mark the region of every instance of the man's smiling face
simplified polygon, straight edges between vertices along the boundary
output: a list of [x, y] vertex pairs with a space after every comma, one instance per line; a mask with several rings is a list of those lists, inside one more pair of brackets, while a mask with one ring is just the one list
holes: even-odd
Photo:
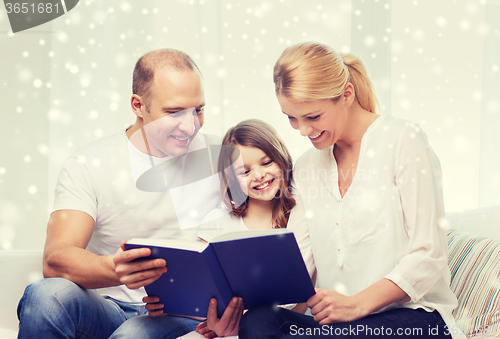
[[203, 112], [205, 104], [203, 87], [199, 73], [195, 71], [174, 71], [166, 69], [156, 71], [149, 103], [143, 110], [142, 118], [151, 154], [157, 157], [184, 155], [188, 150], [189, 145], [203, 124]]

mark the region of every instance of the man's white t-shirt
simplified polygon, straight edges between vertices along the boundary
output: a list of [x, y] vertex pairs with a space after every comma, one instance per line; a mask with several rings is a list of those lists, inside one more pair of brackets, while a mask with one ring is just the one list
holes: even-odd
[[[93, 234], [86, 249], [100, 255], [114, 255], [122, 241], [133, 238], [158, 238], [183, 239], [197, 241], [198, 228], [194, 227], [182, 230], [179, 225], [179, 219], [173, 201], [171, 192], [145, 192], [136, 188], [136, 179], [144, 172], [152, 167], [151, 157], [138, 151], [128, 140], [125, 131], [96, 141], [76, 152], [66, 160], [59, 176], [55, 192], [55, 202], [53, 210], [77, 210], [85, 212], [95, 220]], [[96, 289], [99, 293], [124, 302], [140, 303], [145, 293], [144, 289], [131, 290], [124, 286]], [[203, 186], [204, 197], [196, 203], [189, 202], [195, 210], [197, 204], [203, 203], [205, 210], [209, 204], [211, 210], [220, 203], [218, 185], [211, 187]], [[192, 143], [198, 145], [205, 142], [208, 144], [217, 142], [214, 138], [199, 133]], [[180, 161], [178, 165], [180, 171], [187, 172], [194, 170], [197, 165]], [[155, 164], [161, 163], [171, 157], [153, 159]]]

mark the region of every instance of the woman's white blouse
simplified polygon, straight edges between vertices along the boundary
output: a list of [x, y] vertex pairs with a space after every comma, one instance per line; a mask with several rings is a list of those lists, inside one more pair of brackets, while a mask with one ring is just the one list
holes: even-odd
[[332, 148], [320, 151], [312, 148], [297, 160], [294, 173], [297, 189], [305, 210], [317, 274], [318, 287], [335, 290], [346, 295], [353, 295], [384, 278], [391, 280], [407, 293], [411, 300], [403, 304], [391, 304], [387, 308], [402, 307], [438, 310], [449, 327], [455, 324], [451, 313], [458, 303], [449, 287], [450, 275], [447, 263], [447, 234], [443, 201], [440, 163], [429, 145], [426, 134], [415, 124], [386, 115], [377, 118], [369, 127], [362, 138], [358, 163], [352, 183], [345, 195], [341, 197], [338, 185], [338, 177], [349, 173], [339, 173]]

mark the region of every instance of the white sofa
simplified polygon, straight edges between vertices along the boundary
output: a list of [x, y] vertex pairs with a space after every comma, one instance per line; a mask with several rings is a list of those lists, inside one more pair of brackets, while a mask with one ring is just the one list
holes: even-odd
[[[483, 338], [500, 338], [500, 206], [478, 209], [448, 215], [450, 232], [448, 236], [449, 248], [449, 264], [452, 275], [452, 281], [451, 286], [459, 301], [459, 307], [453, 312], [458, 325], [468, 336], [476, 339]], [[42, 250], [38, 251], [0, 251], [0, 289], [2, 293], [0, 300], [0, 338], [16, 339], [18, 323], [16, 311], [18, 302], [22, 295], [25, 287], [31, 282], [41, 278]], [[196, 338], [200, 336], [192, 334], [185, 337]]]
[[2, 250], [0, 253], [0, 290], [2, 291], [0, 299], [0, 338], [16, 338], [18, 325], [17, 312], [17, 305], [27, 285], [34, 281], [42, 278], [42, 250], [25, 251], [7, 250]]

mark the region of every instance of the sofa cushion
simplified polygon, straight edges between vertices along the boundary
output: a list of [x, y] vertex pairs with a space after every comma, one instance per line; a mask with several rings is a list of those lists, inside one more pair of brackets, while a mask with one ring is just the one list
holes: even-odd
[[457, 297], [459, 306], [454, 310], [453, 314], [460, 329], [468, 336], [481, 336], [486, 335], [494, 337], [500, 337], [500, 242], [492, 239], [473, 235], [467, 232], [456, 230], [448, 230], [448, 244], [449, 250], [448, 263], [451, 273], [451, 288]]

